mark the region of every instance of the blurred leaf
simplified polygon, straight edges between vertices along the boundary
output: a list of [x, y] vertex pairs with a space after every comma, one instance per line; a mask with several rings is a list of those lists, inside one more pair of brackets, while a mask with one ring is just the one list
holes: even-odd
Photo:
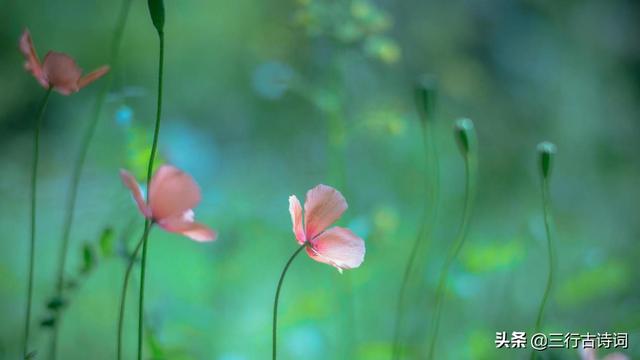
[[113, 229], [110, 227], [106, 227], [103, 231], [100, 237], [99, 242], [100, 249], [102, 256], [112, 256], [114, 253], [114, 242], [115, 238]]
[[55, 327], [56, 319], [56, 318], [52, 316], [46, 318], [40, 322], [40, 325], [45, 328], [52, 328], [54, 325]]
[[53, 297], [47, 304], [47, 308], [51, 310], [56, 311], [62, 308], [66, 305], [66, 300], [60, 297]]
[[516, 239], [509, 241], [499, 241], [494, 243], [478, 242], [470, 242], [468, 245], [461, 258], [462, 263], [470, 272], [479, 273], [502, 270], [511, 267], [520, 262], [524, 259], [525, 251], [524, 245], [522, 241]]
[[85, 274], [91, 271], [94, 267], [96, 263], [96, 257], [94, 251], [92, 247], [89, 243], [84, 243], [82, 250], [82, 256], [83, 264], [82, 262], [81, 272]]
[[599, 297], [613, 294], [625, 288], [631, 279], [631, 273], [629, 267], [624, 263], [618, 260], [611, 260], [593, 268], [579, 272], [565, 279], [563, 283], [559, 285], [557, 298], [559, 303], [565, 306], [573, 306], [596, 299]]

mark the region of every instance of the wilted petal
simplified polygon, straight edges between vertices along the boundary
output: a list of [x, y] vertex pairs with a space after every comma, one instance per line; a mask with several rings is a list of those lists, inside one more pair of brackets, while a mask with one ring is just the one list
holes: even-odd
[[304, 218], [306, 238], [312, 242], [315, 237], [332, 224], [339, 219], [342, 214], [347, 208], [347, 203], [341, 193], [332, 187], [320, 184], [307, 192], [304, 208], [305, 211]]
[[166, 218], [158, 222], [158, 225], [167, 231], [181, 234], [199, 242], [205, 242], [214, 241], [217, 237], [217, 233], [213, 230], [202, 224], [193, 221], [194, 214], [192, 210], [188, 210], [181, 216]]
[[142, 214], [146, 217], [150, 217], [151, 213], [149, 209], [145, 203], [139, 186], [134, 176], [122, 169], [120, 171], [120, 175], [123, 182], [130, 190], [133, 197], [138, 206], [138, 207]]
[[291, 216], [293, 228], [293, 232], [298, 242], [302, 245], [306, 240], [302, 220], [302, 208], [300, 202], [296, 196], [294, 195], [289, 197], [289, 209]]
[[173, 166], [169, 165], [163, 165], [157, 170], [150, 183], [148, 200], [153, 218], [157, 221], [167, 218], [180, 216], [188, 210], [195, 208], [200, 201], [201, 197], [199, 188], [195, 181], [187, 174]]
[[32, 74], [41, 85], [46, 88], [49, 86], [47, 80], [43, 75], [42, 67], [36, 53], [29, 30], [25, 29], [20, 39], [19, 44], [20, 50], [23, 54], [26, 60], [25, 63], [25, 69], [32, 73]]
[[364, 259], [365, 251], [364, 241], [359, 237], [346, 228], [334, 227], [321, 233], [311, 246], [307, 247], [307, 251], [310, 257], [315, 260], [324, 263], [334, 266], [339, 270], [356, 268], [360, 266]]
[[59, 92], [64, 95], [68, 95], [79, 90], [78, 83], [82, 73], [82, 70], [77, 65], [74, 59], [63, 53], [50, 51], [45, 57], [42, 65], [44, 77], [48, 80], [49, 85], [54, 87]]
[[103, 76], [107, 73], [109, 72], [110, 68], [109, 66], [102, 66], [96, 70], [82, 77], [78, 80], [78, 88], [81, 89]]

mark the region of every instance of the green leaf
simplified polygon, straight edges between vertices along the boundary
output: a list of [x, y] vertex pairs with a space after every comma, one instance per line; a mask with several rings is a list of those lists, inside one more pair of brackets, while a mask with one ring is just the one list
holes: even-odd
[[154, 25], [159, 34], [163, 33], [164, 24], [165, 20], [165, 13], [163, 0], [148, 0], [148, 5], [151, 18]]
[[86, 274], [87, 273], [92, 270], [95, 265], [96, 261], [95, 253], [94, 252], [90, 244], [86, 242], [83, 246], [82, 250], [83, 256], [83, 264], [81, 270], [81, 272]]
[[62, 308], [66, 305], [66, 300], [60, 297], [53, 297], [47, 304], [47, 308], [51, 310], [56, 311]]
[[114, 251], [114, 230], [110, 227], [106, 227], [103, 231], [100, 237], [99, 242], [100, 249], [102, 256], [109, 256], [113, 255]]
[[53, 316], [51, 316], [46, 318], [40, 322], [41, 327], [47, 328], [51, 328], [55, 326], [56, 320], [57, 319]]

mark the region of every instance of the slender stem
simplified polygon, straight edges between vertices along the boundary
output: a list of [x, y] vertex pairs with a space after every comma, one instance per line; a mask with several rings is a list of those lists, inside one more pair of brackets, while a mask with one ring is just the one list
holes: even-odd
[[424, 213], [421, 219], [419, 230], [410, 250], [409, 257], [404, 270], [396, 306], [396, 320], [394, 328], [394, 333], [392, 355], [393, 360], [401, 358], [402, 354], [401, 331], [404, 320], [406, 291], [408, 291], [409, 280], [415, 266], [415, 262], [425, 237], [429, 240], [437, 214], [439, 175], [438, 156], [432, 126], [425, 122], [423, 126], [423, 139], [425, 154], [425, 168], [432, 176], [425, 176], [425, 188], [428, 194], [425, 198]]
[[[150, 189], [150, 184], [153, 170], [153, 166], [157, 150], [159, 134], [161, 122], [162, 98], [163, 80], [164, 56], [164, 32], [159, 32], [160, 47], [159, 58], [158, 83], [157, 102], [157, 112], [152, 146], [147, 169], [147, 189]], [[141, 275], [138, 320], [138, 360], [142, 360], [143, 346], [142, 348], [143, 336], [144, 306], [144, 295], [146, 267], [149, 229], [153, 223], [149, 218], [145, 223], [145, 234], [143, 238], [141, 268]], [[150, 200], [150, 191], [147, 191], [147, 204]]]
[[145, 232], [136, 246], [133, 253], [132, 253], [128, 264], [126, 270], [122, 289], [121, 294], [121, 298], [120, 302], [118, 323], [117, 336], [117, 358], [118, 360], [122, 359], [122, 337], [124, 318], [127, 292], [130, 276], [143, 243], [143, 240], [149, 230], [145, 225]]
[[28, 283], [27, 292], [27, 307], [25, 317], [25, 323], [23, 351], [24, 359], [29, 355], [28, 347], [29, 343], [32, 304], [35, 258], [36, 228], [36, 210], [37, 188], [37, 174], [39, 158], [39, 144], [40, 132], [44, 113], [53, 88], [51, 86], [46, 92], [40, 106], [36, 119], [34, 133], [32, 170], [31, 175], [30, 212], [30, 234], [29, 257]]
[[[534, 334], [540, 331], [546, 304], [552, 288], [555, 268], [555, 260], [552, 242], [551, 228], [552, 218], [550, 207], [549, 188], [548, 179], [543, 176], [542, 178], [541, 189], [542, 195], [545, 230], [547, 239], [548, 255], [548, 274], [547, 283], [539, 309], [536, 320]], [[532, 360], [536, 358], [536, 352], [533, 350], [530, 357]]]
[[276, 351], [277, 343], [277, 313], [278, 309], [279, 297], [284, 278], [291, 264], [296, 257], [302, 250], [306, 245], [306, 243], [298, 247], [298, 248], [291, 256], [287, 262], [283, 270], [279, 279], [276, 292], [274, 301], [273, 316], [272, 339], [272, 359], [275, 360], [277, 357], [277, 349]]
[[[56, 296], [61, 298], [64, 285], [64, 273], [68, 252], [68, 248], [74, 217], [78, 189], [88, 150], [94, 136], [106, 96], [111, 86], [113, 77], [112, 74], [108, 74], [97, 96], [91, 120], [83, 136], [79, 152], [74, 165], [66, 203], [65, 214], [56, 280]], [[122, 40], [122, 36], [132, 0], [124, 0], [121, 7], [120, 14], [118, 18], [113, 37], [109, 63], [112, 69], [112, 73], [116, 65]], [[55, 360], [60, 319], [58, 317], [53, 332], [51, 347], [51, 358]]]
[[436, 344], [438, 335], [442, 306], [442, 301], [446, 290], [449, 270], [459, 253], [465, 243], [468, 226], [475, 195], [475, 180], [476, 164], [475, 157], [471, 154], [465, 155], [465, 191], [463, 217], [455, 240], [452, 248], [444, 264], [439, 280], [436, 292], [436, 296], [429, 345], [428, 359], [430, 360], [434, 358]]

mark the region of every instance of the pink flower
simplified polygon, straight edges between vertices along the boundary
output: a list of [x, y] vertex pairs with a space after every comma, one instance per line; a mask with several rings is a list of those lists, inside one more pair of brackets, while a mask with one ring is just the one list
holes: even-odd
[[124, 170], [120, 170], [120, 175], [124, 183], [130, 190], [142, 214], [168, 232], [178, 233], [200, 242], [212, 241], [216, 239], [217, 234], [209, 228], [194, 221], [194, 209], [201, 200], [200, 189], [191, 176], [170, 165], [163, 165], [156, 172], [150, 181], [147, 203], [143, 198], [142, 192], [134, 176]]
[[302, 220], [302, 208], [299, 200], [295, 195], [289, 196], [289, 208], [293, 225], [293, 232], [299, 244], [307, 244], [306, 252], [314, 260], [334, 266], [340, 271], [359, 267], [364, 260], [365, 250], [364, 241], [348, 229], [340, 227], [327, 228], [340, 218], [342, 214], [348, 207], [346, 201], [340, 192], [331, 187], [320, 184], [307, 192], [304, 207], [304, 224]]
[[36, 53], [29, 30], [25, 29], [20, 39], [20, 50], [25, 57], [25, 69], [32, 73], [41, 86], [47, 89], [51, 87], [63, 95], [69, 95], [78, 91], [104, 75], [109, 71], [109, 66], [103, 66], [85, 76], [82, 76], [82, 69], [78, 67], [74, 59], [63, 53], [50, 51], [45, 55], [44, 60], [41, 64]]
[[[581, 358], [583, 360], [597, 360], [597, 354], [595, 349], [591, 348], [585, 348], [583, 344], [579, 350]], [[616, 353], [611, 353], [603, 358], [603, 360], [631, 360], [628, 356], [618, 352], [614, 352]]]

